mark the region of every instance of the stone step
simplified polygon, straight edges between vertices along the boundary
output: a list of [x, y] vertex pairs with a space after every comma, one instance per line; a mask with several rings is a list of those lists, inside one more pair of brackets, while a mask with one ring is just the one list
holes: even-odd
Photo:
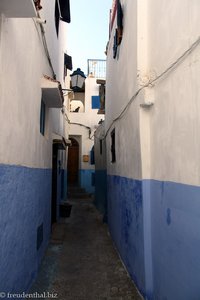
[[83, 199], [90, 198], [91, 196], [91, 194], [84, 192], [79, 193], [81, 192], [71, 192], [73, 193], [69, 192], [68, 193], [68, 199], [74, 199], [72, 198], [76, 199], [80, 198], [78, 199]]
[[86, 192], [84, 188], [72, 186], [71, 186], [69, 187], [68, 188], [68, 192], [71, 193], [78, 193], [76, 192], [81, 193], [85, 193]]
[[68, 199], [76, 199], [80, 198], [78, 199], [83, 199], [90, 198], [91, 196], [91, 194], [90, 194], [83, 188], [79, 186], [73, 185], [72, 186], [68, 186]]

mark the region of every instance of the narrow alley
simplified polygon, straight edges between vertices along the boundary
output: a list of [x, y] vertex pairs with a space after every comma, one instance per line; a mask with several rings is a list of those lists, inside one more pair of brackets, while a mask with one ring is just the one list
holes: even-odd
[[118, 300], [123, 299], [133, 299], [137, 300], [142, 299], [139, 295], [137, 291], [123, 266], [113, 245], [107, 229], [107, 225], [102, 222], [102, 217], [98, 212], [93, 204], [92, 197], [88, 198], [71, 199], [69, 203], [72, 205], [71, 214], [69, 218], [62, 218], [53, 231], [52, 238], [46, 254], [41, 266], [38, 277], [32, 288], [31, 293], [50, 293], [56, 298], [60, 300], [83, 300], [114, 299]]
[[199, 132], [200, 124], [200, 1], [196, 0], [84, 0], [0, 0], [0, 118], [1, 122], [0, 171], [0, 299], [8, 300], [13, 299], [104, 300], [176, 300], [200, 300], [200, 136]]

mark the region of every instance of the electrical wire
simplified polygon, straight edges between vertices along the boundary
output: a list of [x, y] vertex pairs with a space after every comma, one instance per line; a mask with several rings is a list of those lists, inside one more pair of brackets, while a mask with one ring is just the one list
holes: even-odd
[[94, 133], [91, 137], [91, 131], [92, 133], [91, 127], [85, 125], [80, 123], [72, 122], [71, 122], [66, 113], [64, 115], [69, 125], [71, 124], [72, 125], [76, 125], [84, 127], [89, 130], [89, 139], [94, 140], [92, 138], [94, 137]]
[[91, 132], [92, 131], [90, 127], [80, 123], [72, 122], [69, 121], [68, 123], [72, 125], [76, 125], [84, 127], [89, 130], [89, 139], [91, 139], [92, 141]]
[[70, 121], [66, 113], [64, 115], [66, 119], [66, 120], [70, 125]]
[[165, 75], [175, 68], [176, 67], [182, 62], [183, 62], [186, 57], [193, 52], [196, 47], [200, 44], [200, 35], [197, 40], [185, 51], [184, 51], [180, 57], [167, 68], [156, 77], [155, 79], [149, 80], [149, 82], [136, 91], [136, 92], [127, 104], [122, 111], [111, 123], [109, 127], [106, 131], [105, 135], [103, 139], [104, 139], [107, 137], [108, 133], [115, 122], [123, 117], [129, 107], [132, 103], [137, 97], [142, 90], [154, 84]]
[[[33, 17], [32, 19], [33, 21], [39, 37], [42, 38], [41, 41], [43, 45], [46, 56], [51, 69], [52, 70], [53, 78], [57, 78], [56, 77], [53, 66], [51, 60], [48, 48], [46, 39], [45, 35], [45, 31], [43, 25], [44, 24], [39, 24], [40, 30], [39, 32], [37, 21], [36, 23], [36, 21]], [[38, 18], [40, 18], [39, 13], [38, 14]]]
[[56, 78], [56, 74], [55, 74], [53, 66], [51, 60], [48, 48], [46, 39], [45, 34], [45, 32], [42, 24], [40, 24], [40, 26], [42, 34], [42, 38], [43, 44], [47, 58], [51, 69], [53, 74], [53, 78]]
[[[40, 25], [41, 35], [38, 29], [35, 19], [33, 17], [33, 21], [37, 30], [39, 37], [43, 36], [42, 37], [42, 41], [47, 58], [50, 66], [51, 67], [54, 78], [55, 78], [55, 73], [52, 64], [48, 49], [47, 43], [45, 35], [45, 32], [42, 24], [38, 24]], [[92, 131], [90, 127], [80, 123], [70, 122], [70, 121], [66, 113], [64, 115], [68, 123], [69, 124], [76, 125], [84, 127], [89, 130], [89, 139], [93, 140], [92, 139], [92, 137], [95, 135], [91, 136], [91, 131]], [[65, 95], [67, 95], [73, 92], [74, 91], [70, 91]]]

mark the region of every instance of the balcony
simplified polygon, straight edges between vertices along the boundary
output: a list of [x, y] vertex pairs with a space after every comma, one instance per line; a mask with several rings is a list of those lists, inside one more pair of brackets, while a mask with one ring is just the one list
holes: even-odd
[[91, 77], [105, 79], [106, 77], [106, 60], [100, 59], [88, 59], [88, 75]]
[[61, 86], [60, 82], [51, 78], [47, 76], [44, 76], [42, 79], [42, 85], [41, 83], [42, 91], [42, 97], [44, 102], [48, 107], [57, 108], [62, 108], [64, 100]]
[[4, 14], [6, 18], [32, 18], [37, 16], [35, 5], [33, 0], [0, 0], [0, 13]]

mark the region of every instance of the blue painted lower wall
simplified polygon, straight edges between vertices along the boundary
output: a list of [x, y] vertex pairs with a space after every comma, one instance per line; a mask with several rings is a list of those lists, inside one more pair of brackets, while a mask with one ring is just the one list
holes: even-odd
[[[37, 273], [39, 265], [49, 240], [51, 227], [51, 170], [43, 169], [37, 169], [15, 166], [0, 165], [0, 253], [0, 291], [17, 293], [18, 292], [28, 291]], [[37, 251], [37, 229], [43, 223], [43, 240], [39, 249]]]
[[67, 198], [67, 191], [68, 193], [67, 188], [68, 187], [67, 182], [68, 178], [67, 177], [67, 169], [62, 170], [64, 171], [64, 176], [63, 189], [64, 189], [63, 192], [63, 200], [64, 202]]
[[94, 203], [97, 208], [104, 216], [104, 220], [107, 221], [107, 174], [106, 170], [95, 170], [95, 198]]
[[[111, 233], [120, 254], [131, 276], [146, 299], [163, 300], [186, 300], [191, 299], [196, 300], [200, 299], [200, 284], [199, 284], [200, 272], [200, 187], [197, 187], [178, 183], [149, 180], [140, 181], [117, 176], [108, 176], [108, 222]], [[149, 193], [148, 196], [145, 190], [147, 186]], [[147, 224], [149, 224], [149, 232], [147, 229]]]
[[87, 169], [81, 169], [80, 171], [79, 169], [79, 174], [80, 186], [85, 189], [88, 193], [93, 193], [95, 192], [95, 188], [93, 180], [94, 176], [95, 170]]
[[108, 201], [108, 223], [111, 234], [116, 246], [125, 265], [132, 278], [140, 290], [144, 291], [145, 282], [144, 259], [144, 249], [143, 226], [143, 210], [142, 189], [142, 185], [141, 181], [132, 180], [123, 177], [107, 175]]
[[176, 300], [200, 299], [200, 238], [200, 187], [193, 186], [169, 182], [152, 181], [151, 182], [152, 239], [152, 247], [153, 269], [154, 281], [155, 299]]

